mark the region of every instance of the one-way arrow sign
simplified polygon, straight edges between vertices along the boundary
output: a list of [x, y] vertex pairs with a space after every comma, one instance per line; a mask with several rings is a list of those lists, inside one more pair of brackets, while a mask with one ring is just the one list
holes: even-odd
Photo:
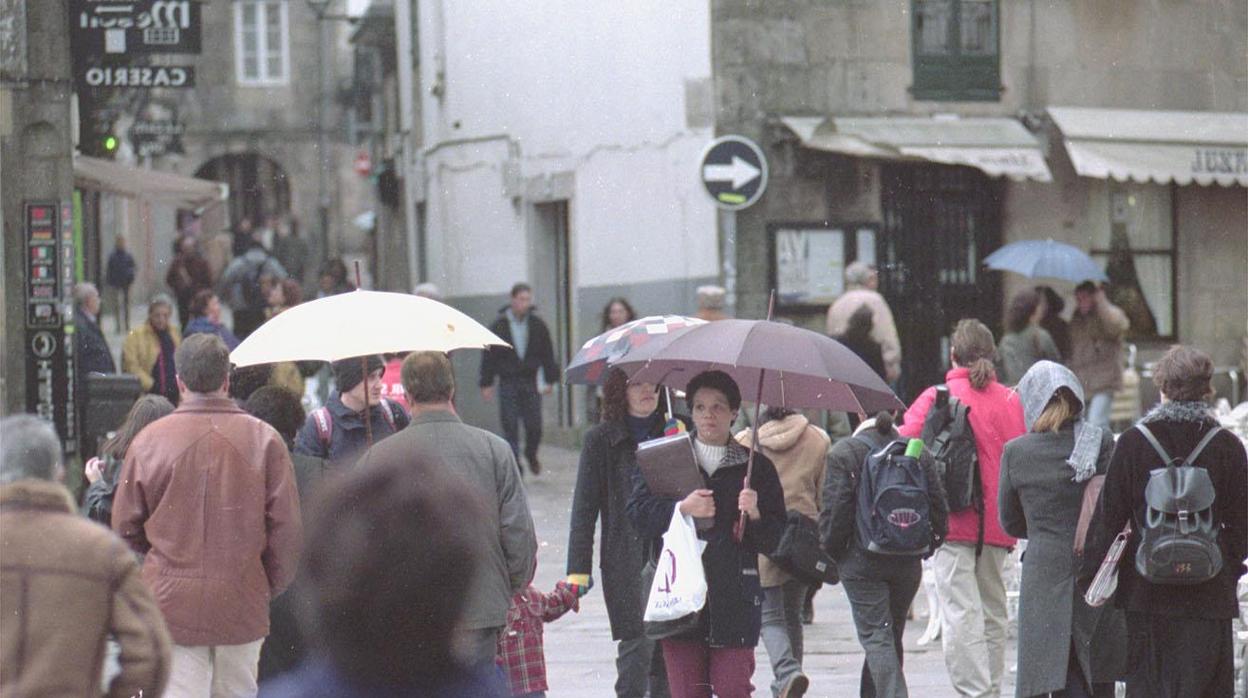
[[743, 209], [755, 203], [765, 190], [767, 179], [767, 165], [761, 149], [753, 142], [741, 136], [729, 135], [715, 139], [705, 150], [701, 162], [701, 178], [708, 193], [720, 208], [731, 210]]

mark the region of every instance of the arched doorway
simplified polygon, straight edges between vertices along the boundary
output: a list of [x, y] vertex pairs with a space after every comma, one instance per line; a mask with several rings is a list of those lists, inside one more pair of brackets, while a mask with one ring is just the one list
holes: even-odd
[[246, 152], [218, 156], [201, 165], [196, 171], [195, 177], [227, 183], [230, 189], [229, 207], [230, 227], [234, 230], [242, 218], [249, 218], [258, 228], [269, 215], [281, 217], [290, 213], [291, 199], [289, 179], [285, 169], [275, 161], [254, 152]]

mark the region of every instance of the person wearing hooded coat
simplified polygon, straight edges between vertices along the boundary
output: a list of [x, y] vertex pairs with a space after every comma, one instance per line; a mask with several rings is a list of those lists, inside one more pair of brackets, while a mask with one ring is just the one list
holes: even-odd
[[[764, 413], [763, 422], [758, 429], [759, 451], [774, 462], [783, 489], [786, 509], [816, 520], [819, 515], [819, 500], [830, 441], [828, 435], [802, 414], [784, 407], [769, 407]], [[764, 554], [759, 556], [759, 573], [764, 596], [761, 635], [771, 661], [773, 673], [772, 693], [776, 696], [798, 695], [808, 687], [809, 679], [801, 672], [804, 649], [801, 613], [809, 585], [788, 573]], [[748, 428], [736, 434], [736, 441], [746, 448], [750, 448], [754, 433]]]
[[[335, 465], [351, 465], [369, 447], [368, 432], [362, 415], [366, 393], [372, 436], [374, 444], [406, 427], [411, 420], [402, 407], [394, 402], [380, 397], [381, 377], [385, 367], [381, 356], [371, 355], [366, 358], [368, 375], [366, 382], [361, 357], [353, 357], [333, 362], [332, 368], [337, 388], [330, 396], [325, 406], [309, 414], [296, 437], [293, 453], [327, 459]], [[322, 437], [323, 427], [328, 427], [329, 439]]]
[[1019, 601], [1016, 694], [1019, 698], [1056, 694], [1113, 698], [1115, 681], [1126, 674], [1125, 622], [1121, 613], [1110, 607], [1088, 607], [1076, 582], [1075, 532], [1088, 479], [1106, 473], [1114, 446], [1111, 432], [1083, 421], [1084, 397], [1081, 383], [1072, 371], [1054, 362], [1042, 359], [1025, 372], [1017, 387], [1028, 432], [1006, 443], [1002, 458], [998, 493], [1000, 522], [1008, 534], [1028, 541], [1023, 560]]
[[632, 489], [633, 473], [637, 470], [636, 453], [638, 443], [663, 436], [664, 425], [657, 386], [647, 384], [627, 385], [627, 376], [614, 368], [605, 382], [602, 409], [603, 421], [586, 433], [577, 472], [570, 524], [567, 567], [569, 581], [587, 587], [591, 582], [595, 528], [600, 517], [602, 526], [599, 560], [603, 593], [613, 640], [618, 641], [616, 694], [618, 698], [641, 698], [648, 692], [654, 698], [668, 695], [663, 660], [654, 641], [644, 636], [643, 613], [649, 589], [643, 587], [641, 572], [645, 563], [646, 543], [627, 518], [626, 505]]

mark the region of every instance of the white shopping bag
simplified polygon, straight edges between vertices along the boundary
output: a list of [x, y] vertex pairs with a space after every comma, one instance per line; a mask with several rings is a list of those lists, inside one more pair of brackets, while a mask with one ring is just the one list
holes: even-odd
[[678, 509], [674, 509], [669, 528], [663, 537], [664, 545], [659, 557], [644, 616], [644, 621], [655, 622], [675, 620], [701, 610], [706, 602], [707, 586], [701, 555], [707, 543], [698, 539], [692, 517], [680, 513]]

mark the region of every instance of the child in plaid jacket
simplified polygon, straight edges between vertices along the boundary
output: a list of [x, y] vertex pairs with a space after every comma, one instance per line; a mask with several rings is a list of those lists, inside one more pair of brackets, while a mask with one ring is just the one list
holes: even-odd
[[532, 585], [513, 596], [507, 616], [507, 624], [499, 642], [497, 663], [505, 670], [512, 696], [528, 698], [541, 698], [548, 688], [543, 647], [543, 623], [555, 621], [569, 611], [579, 612], [579, 597], [588, 592], [588, 587], [560, 581], [552, 593], [545, 594]]

